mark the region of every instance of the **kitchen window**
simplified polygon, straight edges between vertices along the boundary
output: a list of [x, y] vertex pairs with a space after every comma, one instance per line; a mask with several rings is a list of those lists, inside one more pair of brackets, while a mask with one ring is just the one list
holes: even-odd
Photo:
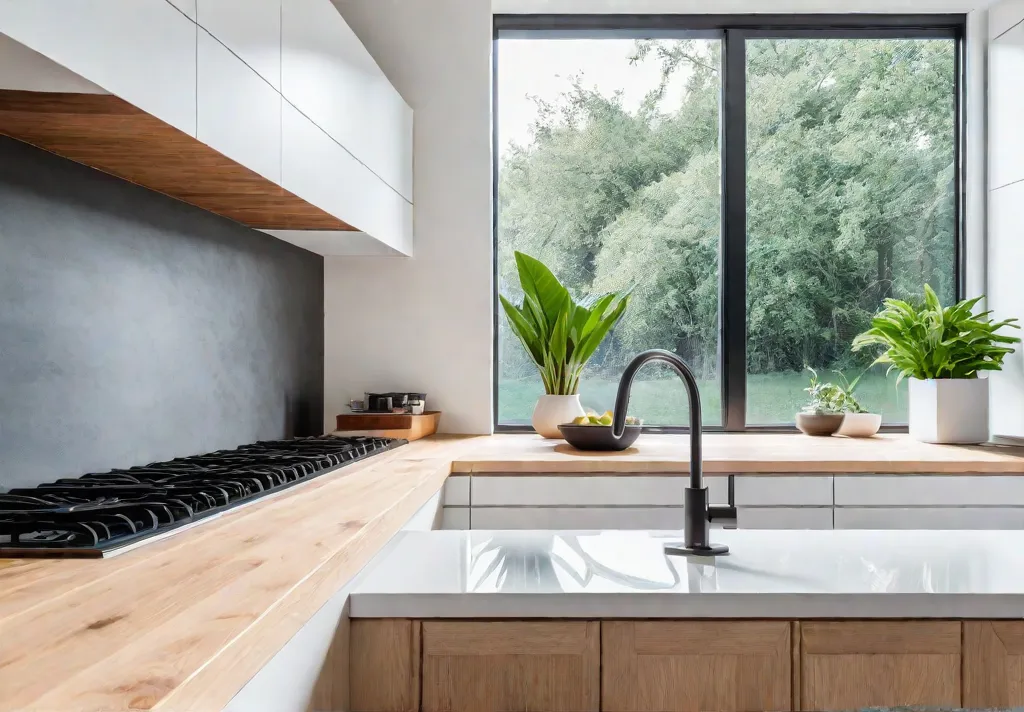
[[[494, 70], [495, 284], [504, 293], [515, 293], [515, 249], [542, 259], [575, 293], [586, 294], [634, 285], [634, 299], [621, 323], [590, 362], [580, 388], [582, 405], [600, 412], [611, 408], [619, 375], [632, 355], [649, 348], [666, 348], [683, 356], [701, 380], [703, 419], [708, 429], [788, 428], [804, 400], [808, 365], [830, 380], [840, 371], [851, 379], [867, 369], [871, 356], [850, 353], [850, 343], [887, 296], [914, 298], [928, 282], [947, 303], [962, 296], [962, 72], [963, 16], [558, 16], [518, 15], [495, 17]], [[525, 428], [543, 386], [501, 314], [496, 313], [495, 421], [499, 429]], [[686, 400], [679, 380], [650, 366], [634, 385], [631, 411], [656, 428], [682, 428], [687, 421]], [[891, 428], [907, 421], [907, 393], [878, 366], [864, 374], [856, 395]]]

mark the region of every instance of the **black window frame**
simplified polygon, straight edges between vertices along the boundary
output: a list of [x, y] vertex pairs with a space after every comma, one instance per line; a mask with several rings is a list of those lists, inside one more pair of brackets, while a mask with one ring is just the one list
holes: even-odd
[[[966, 151], [965, 14], [668, 15], [664, 14], [495, 14], [493, 20], [492, 65], [492, 222], [494, 311], [493, 334], [493, 423], [495, 432], [533, 432], [530, 426], [499, 423], [499, 363], [498, 332], [501, 316], [498, 301], [498, 192], [499, 154], [497, 118], [499, 57], [498, 40], [505, 37], [642, 38], [719, 38], [722, 42], [721, 138], [722, 226], [720, 246], [718, 370], [721, 390], [722, 424], [703, 428], [712, 432], [795, 432], [795, 424], [755, 425], [746, 423], [746, 265], [746, 158], [746, 40], [768, 38], [897, 38], [950, 39], [955, 40], [954, 71], [954, 282], [957, 301], [965, 296], [965, 157]], [[644, 427], [645, 432], [684, 433], [690, 429], [685, 426]], [[883, 432], [907, 432], [907, 425], [882, 425]]]

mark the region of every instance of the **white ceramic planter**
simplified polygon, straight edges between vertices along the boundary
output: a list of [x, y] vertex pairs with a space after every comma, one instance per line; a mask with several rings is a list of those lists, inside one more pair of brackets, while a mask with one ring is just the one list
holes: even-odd
[[911, 378], [909, 382], [909, 430], [911, 437], [924, 442], [956, 444], [969, 444], [986, 442], [989, 438], [989, 397], [988, 378], [919, 380]]
[[872, 437], [879, 431], [882, 418], [880, 414], [866, 413], [846, 413], [837, 434], [849, 437]]
[[585, 415], [578, 395], [544, 395], [539, 398], [532, 417], [532, 424], [535, 430], [545, 438], [556, 439], [561, 439], [562, 436], [557, 426], [562, 424], [571, 423], [575, 417]]

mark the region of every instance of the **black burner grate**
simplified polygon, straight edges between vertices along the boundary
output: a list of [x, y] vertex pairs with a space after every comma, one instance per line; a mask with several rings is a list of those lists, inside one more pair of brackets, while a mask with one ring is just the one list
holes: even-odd
[[263, 441], [239, 448], [103, 473], [88, 474], [0, 494], [0, 556], [36, 556], [61, 555], [96, 556], [173, 529], [299, 483], [346, 464], [395, 447], [407, 441], [383, 438], [326, 436], [275, 441]]

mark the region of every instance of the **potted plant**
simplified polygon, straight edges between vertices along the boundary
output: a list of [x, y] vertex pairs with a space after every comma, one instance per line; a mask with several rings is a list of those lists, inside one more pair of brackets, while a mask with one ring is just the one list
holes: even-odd
[[988, 441], [988, 381], [980, 376], [982, 372], [1000, 370], [1005, 356], [1015, 350], [1009, 345], [1021, 342], [1019, 338], [998, 333], [1004, 327], [1018, 328], [1015, 318], [993, 323], [989, 318], [990, 312], [973, 313], [973, 308], [983, 297], [962, 301], [951, 307], [943, 308], [931, 286], [924, 285], [924, 303], [918, 305], [895, 299], [885, 299], [884, 307], [872, 320], [872, 327], [855, 338], [853, 345], [854, 352], [877, 344], [886, 349], [874, 362], [889, 364], [889, 370], [898, 370], [897, 384], [904, 378], [909, 378], [909, 415], [911, 436], [925, 442], [948, 443], [978, 443]]
[[823, 383], [819, 381], [817, 372], [809, 366], [805, 368], [811, 372], [810, 384], [805, 390], [809, 395], [809, 401], [796, 416], [796, 425], [801, 432], [813, 436], [829, 436], [835, 433], [840, 427], [843, 421], [844, 393], [841, 388], [830, 382]]
[[583, 369], [598, 347], [622, 316], [630, 301], [630, 292], [615, 292], [579, 300], [575, 299], [544, 264], [532, 257], [517, 251], [514, 256], [523, 293], [523, 301], [518, 306], [501, 294], [500, 299], [511, 328], [539, 370], [546, 394], [539, 399], [533, 414], [532, 423], [537, 432], [547, 438], [562, 438], [557, 425], [570, 423], [576, 418], [585, 414], [579, 400], [578, 390]]
[[838, 386], [841, 392], [842, 408], [844, 416], [837, 434], [849, 437], [872, 437], [880, 430], [882, 415], [868, 412], [861, 404], [854, 394], [855, 389], [866, 371], [849, 383], [844, 374], [836, 372], [842, 382]]

